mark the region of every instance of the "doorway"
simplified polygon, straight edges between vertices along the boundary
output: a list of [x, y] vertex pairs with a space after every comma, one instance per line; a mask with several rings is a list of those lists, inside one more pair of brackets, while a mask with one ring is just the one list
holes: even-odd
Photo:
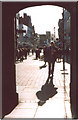
[[[8, 11], [9, 11], [9, 16], [10, 16], [10, 18], [12, 18], [12, 20], [13, 20], [14, 15], [16, 13], [16, 11], [19, 11], [17, 9], [20, 9], [24, 7], [24, 4], [23, 3], [21, 4], [20, 3], [18, 4], [18, 3], [13, 3], [12, 5], [10, 2], [9, 4], [8, 3], [5, 3], [3, 4], [3, 13], [8, 13]], [[3, 53], [8, 53], [9, 52], [9, 50], [11, 47], [12, 51], [10, 53], [13, 53], [13, 49], [12, 48], [14, 47], [12, 47], [13, 44], [12, 44], [13, 42], [9, 42], [13, 37], [12, 33], [14, 32], [12, 30], [10, 30], [10, 28], [13, 28], [13, 26], [14, 24], [13, 24], [13, 21], [11, 21], [12, 24], [10, 24], [10, 27], [8, 26], [8, 24], [6, 25], [7, 27], [5, 28], [5, 26], [3, 28], [5, 28], [6, 31], [6, 28], [9, 30], [5, 33], [5, 31], [3, 30], [5, 35], [3, 36], [3, 44], [6, 41], [4, 36], [6, 35], [7, 38], [9, 38], [9, 41], [7, 41], [7, 44], [6, 44], [7, 46], [5, 46], [5, 48], [7, 47], [7, 49], [6, 50], [8, 50], [8, 51], [5, 51], [5, 49], [3, 50]], [[76, 94], [73, 94], [73, 89], [71, 89], [71, 98], [72, 98], [71, 103], [72, 103], [72, 111], [75, 114], [74, 111], [76, 111], [75, 107], [76, 108], [75, 98], [74, 95], [76, 95]], [[9, 65], [5, 63], [8, 63], [9, 58], [11, 59], [12, 62], [10, 63], [9, 69], [10, 67], [12, 68], [15, 68], [13, 67], [13, 62], [11, 58], [13, 57], [10, 58], [10, 54], [9, 54], [9, 56], [7, 56], [7, 58], [8, 58], [7, 61], [5, 62], [5, 59], [4, 58], [6, 57], [6, 55], [5, 56], [3, 56], [3, 61], [6, 65]], [[15, 13], [11, 14], [9, 10], [11, 6], [11, 10], [14, 6], [12, 6], [13, 4], [17, 4], [19, 6], [19, 8], [16, 8], [16, 9], [14, 8], [15, 9]], [[71, 9], [71, 6], [67, 8], [71, 11], [71, 23], [73, 23], [73, 21], [75, 17], [74, 17], [75, 15], [72, 9]], [[75, 31], [71, 31], [71, 39], [72, 39], [72, 42], [73, 43], [72, 46], [75, 46], [75, 43], [73, 42], [73, 38], [75, 42], [75, 33], [77, 33]], [[75, 79], [75, 74], [74, 75], [72, 75], [72, 82], [71, 82], [71, 88], [74, 88], [74, 90], [77, 90], [75, 89], [75, 81], [73, 81], [73, 79]], [[73, 64], [72, 64], [72, 70], [74, 70], [75, 67], [75, 62], [74, 62], [75, 54], [72, 55], [72, 63], [74, 63], [74, 67]], [[64, 4], [65, 7], [66, 7], [66, 4], [68, 4], [68, 3], [49, 3], [49, 4], [56, 4], [61, 6], [63, 6], [63, 4]], [[15, 85], [15, 82], [12, 82], [10, 81], [10, 83], [9, 82], [8, 80], [6, 85], [8, 86], [8, 89], [11, 89], [9, 88], [8, 83], [10, 84], [10, 83], [14, 83], [12, 85], [14, 84]], [[38, 5], [38, 4], [47, 4], [47, 3], [31, 3], [35, 5], [37, 4]], [[71, 30], [72, 30], [72, 28], [75, 28], [75, 24], [74, 25], [73, 24], [71, 24]], [[10, 75], [10, 79], [11, 79], [11, 74], [9, 74], [11, 72], [7, 71], [7, 75]], [[3, 14], [3, 22], [5, 17], [6, 18], [5, 14]], [[9, 22], [9, 17], [7, 18], [7, 22]], [[9, 7], [9, 9], [7, 8], [7, 4], [8, 4]], [[71, 3], [73, 6], [75, 6], [75, 4]], [[3, 87], [3, 91], [4, 91], [4, 87], [7, 87], [5, 86]], [[13, 90], [15, 91], [15, 86]], [[73, 7], [74, 11], [76, 10]], [[11, 33], [11, 36], [8, 35]], [[5, 97], [5, 94], [2, 96]], [[5, 70], [8, 68], [7, 66]], [[2, 82], [5, 83], [5, 81]], [[6, 103], [6, 102], [3, 102], [3, 103]], [[6, 11], [6, 9], [8, 10]], [[7, 35], [6, 33], [8, 33]], [[7, 44], [9, 44], [9, 46]], [[14, 72], [12, 72], [14, 74]], [[5, 109], [5, 111], [7, 110]], [[28, 6], [28, 3], [27, 3]], [[72, 47], [73, 50], [73, 47]], [[5, 73], [5, 72], [2, 72]], [[6, 76], [6, 75], [3, 75]], [[4, 7], [4, 6], [6, 6]], [[14, 41], [12, 40], [12, 41]], [[4, 79], [5, 80], [5, 78]], [[9, 90], [7, 92], [8, 92]], [[8, 95], [10, 95], [8, 94]], [[3, 99], [3, 100], [5, 100]], [[6, 107], [6, 108], [8, 108]], [[5, 11], [6, 11], [6, 12]], [[5, 22], [4, 22], [5, 23]], [[8, 28], [9, 28], [9, 29]], [[13, 29], [14, 30], [14, 29]], [[5, 45], [5, 44], [4, 44]], [[75, 50], [75, 49], [74, 49]], [[75, 51], [74, 51], [75, 52]], [[74, 56], [74, 57], [73, 56]], [[11, 67], [12, 66], [12, 67]], [[3, 68], [4, 68], [4, 67]], [[4, 69], [3, 69], [4, 70]], [[8, 79], [8, 78], [7, 78]], [[14, 81], [14, 80], [13, 80]], [[73, 83], [74, 83], [74, 84]], [[4, 92], [5, 93], [5, 92]], [[6, 105], [5, 105], [6, 106]], [[5, 113], [5, 112], [4, 113]]]
[[[23, 10], [16, 14], [15, 23], [15, 36], [16, 50], [15, 48], [16, 54], [15, 60], [16, 66], [16, 89], [19, 97], [18, 98], [19, 103], [15, 110], [8, 116], [6, 117], [13, 117], [15, 116], [16, 118], [20, 117], [31, 118], [44, 118], [46, 113], [46, 117], [52, 118], [56, 118], [56, 114], [57, 114], [57, 118], [72, 118], [71, 112], [70, 99], [70, 62], [71, 64], [70, 53], [71, 49], [70, 32], [71, 17], [69, 12], [65, 9], [60, 7], [47, 5], [45, 6], [40, 6], [27, 8]], [[51, 41], [53, 41], [56, 47], [60, 50], [62, 54], [59, 53], [59, 55], [56, 60], [54, 70], [53, 84], [45, 84], [48, 77], [48, 64], [46, 61], [46, 66], [44, 66], [44, 46], [45, 46], [49, 47]], [[37, 20], [33, 23], [38, 23], [37, 25], [33, 25], [31, 21], [35, 18]], [[54, 10], [56, 15], [57, 16], [53, 16], [53, 13], [51, 19], [51, 14], [48, 16], [49, 13], [52, 13], [52, 12], [52, 10], [54, 14]], [[40, 55], [36, 58], [36, 51], [40, 51]], [[13, 114], [17, 112], [15, 111], [19, 111], [17, 113], [21, 111], [21, 115], [17, 114], [15, 115]], [[55, 108], [59, 108], [59, 104], [60, 106], [61, 114], [60, 114], [58, 109], [56, 110]], [[40, 102], [45, 98], [46, 98], [45, 102]], [[53, 116], [50, 112], [50, 110], [53, 111]], [[36, 28], [38, 32], [42, 32], [40, 33], [35, 32]], [[48, 89], [46, 90], [42, 90], [42, 88]], [[46, 107], [48, 107], [48, 110], [46, 111]], [[32, 11], [32, 12], [31, 16], [29, 16], [31, 12]], [[44, 28], [42, 31], [41, 27]], [[52, 103], [58, 103], [56, 104], [52, 105], [54, 104]], [[26, 10], [28, 10], [27, 14]], [[41, 11], [43, 11], [42, 15]], [[43, 18], [40, 16], [44, 16]], [[41, 23], [40, 25], [40, 21], [41, 19]], [[43, 95], [43, 97], [39, 96]], [[37, 12], [33, 12], [33, 11], [35, 11]], [[32, 16], [34, 15], [34, 18]], [[64, 36], [62, 35], [65, 34]], [[47, 90], [50, 89], [49, 91]]]

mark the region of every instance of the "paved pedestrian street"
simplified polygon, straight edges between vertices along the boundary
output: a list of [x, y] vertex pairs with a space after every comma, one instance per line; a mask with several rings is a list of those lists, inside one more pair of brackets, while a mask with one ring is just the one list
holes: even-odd
[[[35, 60], [35, 55], [29, 55], [26, 60], [25, 60], [22, 62], [17, 62], [16, 65], [16, 88], [19, 98], [19, 103], [13, 111], [9, 114], [4, 117], [7, 118], [72, 118], [71, 112], [70, 99], [70, 64], [66, 63], [65, 62], [65, 66], [66, 70], [64, 74], [63, 67], [63, 62], [58, 63], [58, 62], [55, 63], [54, 76], [53, 80], [54, 88], [56, 88], [57, 93], [53, 94], [55, 95], [46, 100], [46, 101], [43, 105], [39, 105], [39, 97], [38, 99], [37, 94], [40, 90], [41, 91], [42, 86], [44, 85], [48, 77], [48, 63], [47, 66], [41, 69], [39, 67], [44, 65], [44, 61], [37, 59], [39, 60]], [[45, 94], [47, 94], [46, 92]]]

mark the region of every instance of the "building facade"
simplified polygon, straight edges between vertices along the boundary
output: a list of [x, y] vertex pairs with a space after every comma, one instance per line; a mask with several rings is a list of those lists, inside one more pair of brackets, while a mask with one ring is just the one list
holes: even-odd
[[71, 18], [70, 13], [66, 10], [64, 10], [64, 35], [65, 45], [65, 49], [70, 49], [71, 48], [70, 37], [70, 30]]
[[72, 31], [70, 31], [71, 17], [69, 12], [65, 9], [64, 10], [62, 16], [64, 17], [61, 19], [59, 19], [58, 26], [59, 26], [58, 33], [59, 37], [59, 41], [62, 47], [63, 47], [63, 41], [64, 43], [64, 49], [67, 50], [65, 49], [70, 49], [71, 47], [71, 45], [70, 40], [71, 42], [70, 37], [70, 32]]
[[16, 31], [17, 40], [16, 38], [17, 44], [17, 48], [20, 47], [24, 47], [28, 46], [32, 47], [33, 45], [34, 38], [35, 34], [35, 30], [33, 25], [32, 27], [31, 18], [30, 16], [26, 16], [28, 15], [24, 13], [22, 18], [21, 16], [20, 18], [20, 15], [19, 14], [15, 15], [17, 16], [16, 19], [16, 29], [17, 33]]

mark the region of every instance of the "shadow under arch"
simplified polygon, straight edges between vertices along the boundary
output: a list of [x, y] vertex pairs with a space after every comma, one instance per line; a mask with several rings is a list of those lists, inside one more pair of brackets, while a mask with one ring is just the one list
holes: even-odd
[[[16, 93], [15, 73], [14, 56], [14, 23], [13, 19], [16, 14], [16, 13], [25, 8], [33, 6], [48, 5], [53, 5], [63, 7], [69, 11], [71, 15], [71, 47], [73, 52], [71, 56], [72, 60], [71, 62], [72, 66], [71, 71], [72, 75], [71, 76], [70, 93], [71, 99], [72, 113], [74, 118], [77, 118], [78, 116], [78, 106], [76, 100], [77, 96], [76, 83], [76, 64], [75, 60], [76, 56], [76, 2], [2, 2], [2, 16], [1, 16], [3, 21], [2, 22], [2, 61], [2, 94], [2, 112], [0, 114], [1, 118], [5, 116], [7, 114], [11, 112], [18, 103], [18, 95]], [[11, 62], [8, 62], [9, 61]]]
[[[51, 98], [55, 95], [57, 94], [57, 88], [54, 87], [53, 82], [48, 82], [50, 83], [46, 82], [43, 86], [42, 84], [41, 90], [36, 93], [36, 95], [39, 100], [38, 105], [41, 106], [45, 103], [46, 103], [46, 101], [50, 98]], [[48, 77], [47, 80], [49, 79]], [[50, 77], [50, 79], [51, 79], [51, 78]]]

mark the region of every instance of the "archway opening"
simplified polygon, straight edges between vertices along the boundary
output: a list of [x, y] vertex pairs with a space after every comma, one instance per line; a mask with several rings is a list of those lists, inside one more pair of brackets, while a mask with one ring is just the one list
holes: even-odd
[[[44, 115], [41, 116], [41, 111], [43, 114], [43, 108], [47, 103], [48, 105], [49, 111], [47, 111], [48, 112], [48, 116], [46, 115], [46, 117], [51, 117], [52, 118], [50, 111], [52, 108], [50, 105], [57, 102], [56, 106], [61, 104], [63, 100], [63, 103], [61, 107], [61, 114], [57, 112], [57, 118], [58, 118], [62, 117], [67, 118], [71, 117], [70, 97], [70, 76], [71, 72], [70, 67], [71, 59], [70, 55], [71, 51], [70, 30], [71, 18], [70, 14], [67, 10], [63, 8], [50, 5], [46, 5], [46, 6], [37, 6], [37, 8], [39, 7], [39, 12], [42, 8], [42, 10], [39, 14], [36, 8], [35, 10], [36, 7], [27, 8], [23, 10], [16, 14], [15, 21], [14, 27], [15, 26], [14, 32], [15, 30], [15, 54], [16, 74], [16, 84], [17, 92], [19, 95], [19, 104], [21, 107], [18, 107], [17, 105], [17, 109], [19, 108], [22, 110], [22, 104], [23, 102], [25, 106], [26, 104], [26, 109], [28, 113], [28, 109], [34, 109], [33, 115], [32, 114], [28, 116], [30, 117], [33, 116], [33, 119], [34, 118], [41, 117], [45, 117]], [[42, 67], [44, 63], [44, 55], [43, 50], [44, 46], [45, 46], [49, 47], [52, 40], [54, 42], [56, 47], [60, 49], [62, 54], [59, 54], [59, 55], [56, 60], [55, 64], [54, 71], [53, 83], [57, 89], [55, 93], [46, 100], [46, 103], [43, 104], [41, 109], [38, 108], [39, 104], [36, 104], [39, 102], [36, 94], [39, 90], [40, 92], [43, 85], [44, 85], [47, 79], [48, 75], [48, 62], [46, 63], [46, 67], [40, 69], [41, 65]], [[41, 52], [39, 57], [37, 59], [36, 53], [36, 49], [39, 49]], [[35, 16], [34, 19], [36, 20], [34, 24], [33, 22], [32, 15], [34, 15]], [[45, 31], [46, 32], [38, 33], [38, 32], [43, 30], [44, 27]], [[50, 9], [55, 7], [56, 11], [55, 10], [53, 11]], [[35, 13], [36, 12], [36, 17], [35, 15], [33, 12], [33, 8]], [[47, 20], [42, 21], [44, 17]], [[37, 27], [35, 25], [36, 22], [38, 22]], [[56, 111], [55, 105], [53, 110]], [[56, 118], [56, 114], [54, 113], [55, 116], [52, 116]], [[30, 49], [30, 53], [29, 54], [28, 49]], [[34, 50], [34, 53], [32, 53], [32, 50]], [[57, 16], [61, 16], [59, 17], [57, 19]], [[40, 22], [42, 23], [41, 25], [40, 27]], [[56, 101], [57, 97], [59, 99]], [[47, 89], [46, 93], [48, 94], [47, 91], [48, 91]], [[26, 11], [27, 9], [28, 11], [27, 13]], [[32, 10], [32, 14], [30, 14], [31, 12]], [[22, 14], [23, 12], [23, 16], [21, 16]], [[53, 23], [51, 26], [51, 22]], [[29, 106], [33, 106], [33, 108], [31, 107]], [[60, 14], [60, 15], [57, 14], [61, 13]], [[42, 16], [38, 16], [40, 15], [42, 15]], [[46, 113], [46, 111], [45, 111], [44, 113]], [[30, 10], [30, 13], [28, 13], [29, 12]], [[50, 15], [49, 17], [47, 16]], [[52, 92], [51, 90], [50, 93]], [[69, 113], [68, 111], [69, 108]], [[48, 10], [49, 8], [49, 12]], [[43, 12], [44, 10], [44, 14]], [[54, 13], [54, 12], [55, 11], [55, 14]], [[54, 98], [54, 102], [53, 100]], [[35, 109], [34, 107], [35, 105]]]

